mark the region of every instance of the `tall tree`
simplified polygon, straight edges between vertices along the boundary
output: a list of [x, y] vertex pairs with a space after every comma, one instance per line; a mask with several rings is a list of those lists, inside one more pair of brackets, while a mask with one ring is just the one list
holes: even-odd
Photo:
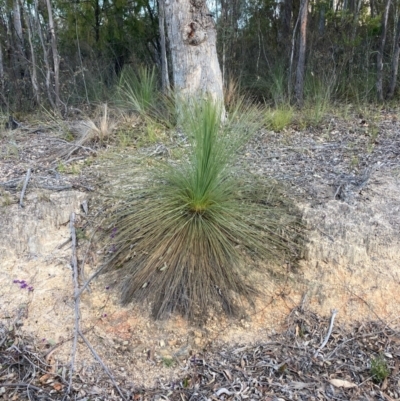
[[305, 69], [306, 47], [307, 30], [308, 8], [308, 0], [301, 0], [300, 17], [300, 31], [299, 42], [298, 59], [296, 72], [295, 95], [296, 101], [299, 106], [303, 106], [304, 96], [304, 77]]
[[222, 76], [216, 52], [216, 32], [214, 22], [205, 0], [165, 0], [165, 14], [171, 54], [174, 84], [174, 88], [177, 94], [185, 97], [203, 93], [210, 95], [216, 101], [223, 103], [223, 89]]
[[161, 52], [161, 58], [162, 80], [162, 88], [163, 92], [167, 92], [170, 88], [168, 65], [167, 55], [166, 48], [165, 25], [165, 0], [158, 0], [159, 12], [158, 11], [159, 23], [160, 38]]
[[46, 0], [47, 9], [48, 13], [49, 24], [49, 28], [51, 39], [51, 44], [53, 59], [53, 63], [54, 81], [55, 85], [54, 87], [56, 103], [57, 108], [59, 108], [61, 102], [60, 99], [60, 91], [59, 72], [60, 58], [58, 53], [55, 26], [53, 18], [53, 14], [51, 2], [50, 0]]
[[391, 0], [386, 0], [385, 8], [382, 17], [382, 28], [380, 40], [380, 44], [379, 49], [377, 55], [377, 76], [376, 85], [378, 101], [383, 102], [384, 98], [383, 93], [383, 59], [387, 33], [387, 27], [388, 17]]
[[398, 70], [400, 51], [400, 19], [397, 15], [397, 24], [395, 40], [393, 56], [392, 55], [391, 72], [391, 78], [390, 85], [388, 93], [388, 98], [391, 99], [393, 98], [395, 92], [397, 81]]

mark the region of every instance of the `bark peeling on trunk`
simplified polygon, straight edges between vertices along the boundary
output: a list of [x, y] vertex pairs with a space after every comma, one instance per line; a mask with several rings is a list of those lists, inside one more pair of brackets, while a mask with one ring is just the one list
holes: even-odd
[[175, 90], [178, 95], [185, 97], [204, 93], [210, 95], [216, 101], [223, 103], [223, 93], [222, 76], [216, 52], [216, 33], [213, 18], [206, 4], [206, 0], [165, 0], [165, 16], [170, 45]]

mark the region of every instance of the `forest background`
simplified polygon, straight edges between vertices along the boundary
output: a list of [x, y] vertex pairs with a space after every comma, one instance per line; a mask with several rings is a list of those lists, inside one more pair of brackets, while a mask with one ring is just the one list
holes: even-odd
[[[390, 100], [398, 97], [397, 76], [400, 47], [400, 2], [396, 0], [281, 0], [212, 0], [207, 3], [216, 23], [218, 43], [217, 47], [224, 83], [227, 88], [234, 83], [254, 97], [276, 107], [296, 103], [325, 105], [332, 102], [358, 103]], [[135, 75], [142, 67], [161, 69], [161, 48], [159, 24], [159, 3], [153, 0], [0, 0], [0, 107], [6, 114], [37, 109], [38, 105], [65, 113], [69, 108], [86, 103], [90, 104], [110, 101], [123, 73]], [[298, 90], [296, 71], [300, 63], [304, 63], [304, 86]]]

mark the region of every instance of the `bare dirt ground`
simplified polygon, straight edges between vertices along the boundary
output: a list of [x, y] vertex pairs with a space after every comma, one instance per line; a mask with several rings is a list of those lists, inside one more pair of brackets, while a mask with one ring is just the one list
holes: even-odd
[[[284, 275], [278, 281], [272, 277], [260, 283], [265, 295], [242, 320], [231, 321], [219, 316], [212, 316], [204, 327], [190, 325], [178, 316], [166, 321], [152, 321], [147, 305], [120, 306], [113, 284], [106, 275], [96, 278], [82, 295], [80, 305], [81, 332], [119, 383], [113, 384], [81, 337], [78, 342], [71, 399], [211, 399], [297, 399], [358, 399], [399, 399], [399, 353], [400, 279], [400, 125], [397, 111], [386, 111], [372, 121], [361, 115], [345, 121], [333, 116], [319, 129], [289, 130], [282, 133], [262, 132], [245, 148], [241, 162], [244, 168], [284, 183], [304, 215], [309, 231], [306, 253], [297, 270], [283, 266]], [[99, 207], [92, 207], [91, 201], [100, 184], [94, 148], [80, 148], [68, 156], [71, 146], [50, 129], [25, 125], [17, 130], [0, 132], [0, 321], [3, 329], [0, 333], [0, 352], [16, 347], [39, 356], [44, 364], [36, 376], [49, 399], [61, 399], [67, 388], [75, 323], [69, 218], [72, 212], [77, 214], [78, 262], [81, 269], [81, 284], [98, 268], [103, 255], [92, 235], [98, 216]], [[13, 385], [13, 373], [0, 359], [0, 399], [29, 399], [26, 387]], [[382, 383], [376, 384], [368, 373], [371, 359], [382, 352], [390, 363], [391, 375]], [[333, 309], [337, 310], [333, 333], [323, 359], [315, 354], [328, 328]], [[133, 151], [157, 155], [174, 144], [169, 142]], [[31, 175], [21, 208], [18, 203], [29, 167]], [[304, 378], [304, 371], [315, 369], [314, 382]], [[329, 382], [338, 378], [354, 385]], [[345, 374], [338, 360], [351, 369]], [[115, 389], [119, 386], [125, 390], [121, 396]], [[294, 355], [296, 346], [304, 353]], [[336, 348], [341, 350], [332, 362]], [[88, 212], [81, 206], [88, 203]]]

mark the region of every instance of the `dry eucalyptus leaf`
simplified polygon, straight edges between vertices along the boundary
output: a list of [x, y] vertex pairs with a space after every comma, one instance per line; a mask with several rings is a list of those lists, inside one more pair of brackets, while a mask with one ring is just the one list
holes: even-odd
[[345, 380], [337, 379], [332, 379], [328, 381], [333, 385], [333, 386], [338, 387], [350, 388], [357, 387], [357, 385], [351, 382]]

